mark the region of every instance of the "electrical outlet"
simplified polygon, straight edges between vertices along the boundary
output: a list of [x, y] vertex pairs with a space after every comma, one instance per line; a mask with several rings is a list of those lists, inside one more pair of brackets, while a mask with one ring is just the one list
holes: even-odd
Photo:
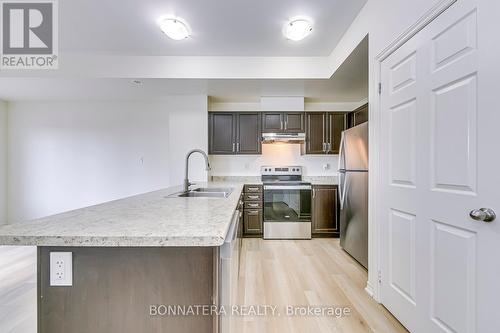
[[50, 252], [50, 286], [72, 286], [73, 279], [72, 268], [72, 252]]

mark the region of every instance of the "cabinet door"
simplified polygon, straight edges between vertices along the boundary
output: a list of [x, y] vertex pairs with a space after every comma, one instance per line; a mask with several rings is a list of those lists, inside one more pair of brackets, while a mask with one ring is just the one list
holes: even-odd
[[347, 113], [328, 113], [328, 139], [329, 147], [328, 154], [338, 154], [340, 146], [341, 134], [347, 127]]
[[283, 123], [283, 113], [279, 112], [272, 113], [268, 112], [266, 112], [262, 114], [262, 131], [265, 132], [282, 132], [284, 124]]
[[359, 108], [353, 111], [349, 114], [350, 118], [349, 123], [349, 127], [353, 127], [368, 121], [368, 112], [369, 108], [367, 103]]
[[325, 154], [326, 132], [326, 121], [327, 113], [306, 113], [306, 154]]
[[209, 154], [234, 154], [236, 150], [236, 120], [235, 122], [236, 115], [233, 113], [209, 113]]
[[245, 235], [261, 235], [263, 231], [263, 221], [262, 210], [257, 209], [253, 210], [245, 209], [244, 212], [244, 231]]
[[260, 113], [238, 113], [237, 128], [237, 145], [236, 149], [238, 154], [261, 154], [261, 117]]
[[284, 116], [284, 128], [285, 132], [304, 132], [304, 113], [302, 112], [295, 112], [291, 113], [285, 113]]
[[312, 231], [313, 236], [325, 236], [338, 237], [340, 231], [338, 221], [338, 213], [337, 185], [318, 185], [313, 187]]

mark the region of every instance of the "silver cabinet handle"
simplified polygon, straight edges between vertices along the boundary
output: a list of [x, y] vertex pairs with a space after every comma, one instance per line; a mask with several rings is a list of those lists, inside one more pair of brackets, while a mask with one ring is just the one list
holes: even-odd
[[232, 151], [235, 152], [235, 143], [233, 143], [232, 146]]
[[258, 210], [255, 210], [251, 211], [247, 211], [247, 214], [250, 216], [254, 216], [259, 215], [259, 211]]
[[239, 141], [236, 145], [236, 151], [239, 152], [240, 150], [240, 145]]
[[323, 150], [321, 151], [326, 152], [326, 143], [323, 143]]
[[260, 188], [256, 187], [248, 187], [248, 190], [251, 191], [256, 191], [254, 192], [260, 191]]
[[479, 208], [481, 209], [476, 209], [471, 211], [469, 214], [471, 218], [477, 221], [490, 222], [494, 221], [496, 219], [496, 215], [494, 211], [492, 209], [488, 208]]
[[287, 128], [287, 120], [285, 120], [284, 127], [285, 131]]
[[250, 195], [249, 197], [248, 195], [248, 198], [253, 199], [259, 199], [259, 196], [254, 196]]
[[315, 190], [313, 187], [312, 192], [312, 197], [315, 198]]
[[259, 204], [248, 204], [249, 207], [258, 208], [259, 206]]

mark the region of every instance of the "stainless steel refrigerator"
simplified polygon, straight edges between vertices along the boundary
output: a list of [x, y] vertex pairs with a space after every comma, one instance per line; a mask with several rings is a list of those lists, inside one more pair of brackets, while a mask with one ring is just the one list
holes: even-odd
[[340, 227], [340, 246], [367, 269], [368, 267], [368, 123], [366, 122], [343, 132], [340, 146], [339, 165]]

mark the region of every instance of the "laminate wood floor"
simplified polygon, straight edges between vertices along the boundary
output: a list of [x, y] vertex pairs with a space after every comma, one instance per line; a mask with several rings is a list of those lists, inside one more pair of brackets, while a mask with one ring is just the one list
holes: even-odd
[[0, 333], [29, 333], [36, 332], [37, 312], [37, 262], [36, 247], [18, 247], [0, 246]]
[[[240, 267], [238, 303], [249, 308], [258, 305], [277, 306], [276, 313], [281, 314], [273, 316], [270, 308], [267, 316], [240, 316], [236, 318], [236, 332], [247, 333], [295, 332], [299, 333], [342, 332], [354, 333], [363, 332], [407, 332], [403, 326], [382, 306], [373, 300], [364, 290], [367, 279], [367, 271], [340, 248], [338, 239], [284, 240], [244, 239]], [[310, 315], [303, 316], [299, 313], [291, 316], [287, 312], [287, 306], [298, 306], [303, 308], [292, 308], [297, 311], [304, 311], [309, 306], [311, 310], [322, 311], [324, 315]], [[338, 318], [330, 313], [336, 307], [350, 309], [350, 314]]]

